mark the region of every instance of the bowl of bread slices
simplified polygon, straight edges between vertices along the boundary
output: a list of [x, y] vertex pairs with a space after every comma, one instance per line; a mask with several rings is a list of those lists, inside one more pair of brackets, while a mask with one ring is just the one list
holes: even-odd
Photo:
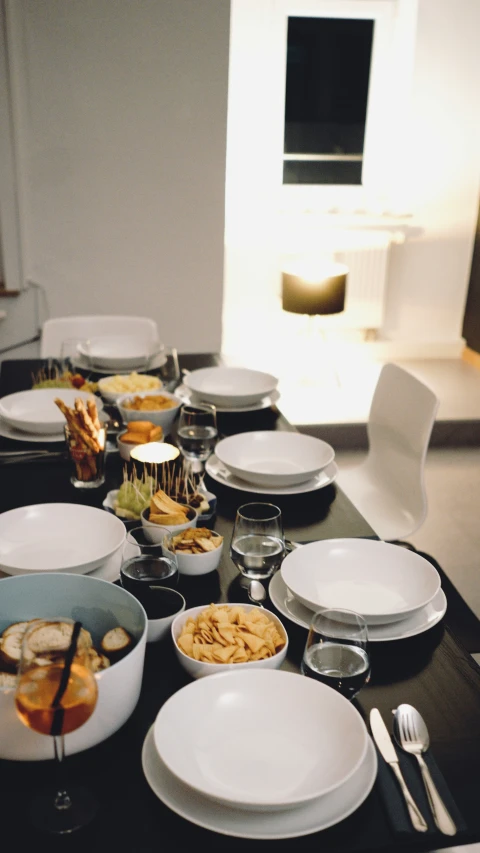
[[[52, 740], [24, 726], [17, 715], [14, 701], [18, 668], [24, 634], [31, 621], [64, 618], [82, 622], [81, 639], [88, 651], [98, 686], [98, 700], [92, 716], [78, 729], [66, 735], [66, 747], [69, 754], [85, 750], [106, 739], [120, 728], [131, 715], [138, 701], [142, 682], [148, 623], [146, 612], [138, 600], [122, 587], [92, 576], [55, 572], [13, 576], [1, 580], [0, 615], [0, 759], [28, 761], [52, 759]], [[51, 622], [51, 630], [59, 631], [59, 642], [63, 636], [68, 648], [71, 638], [71, 624]]]
[[140, 445], [153, 442], [158, 442], [160, 443], [164, 441], [164, 434], [162, 426], [156, 425], [151, 421], [147, 420], [138, 420], [136, 421], [128, 421], [126, 424], [126, 430], [118, 434], [117, 439], [117, 445], [121, 458], [125, 461], [129, 461], [131, 450]]

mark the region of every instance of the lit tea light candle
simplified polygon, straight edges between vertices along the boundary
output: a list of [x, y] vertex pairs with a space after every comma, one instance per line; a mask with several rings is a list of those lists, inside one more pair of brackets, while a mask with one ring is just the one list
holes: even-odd
[[136, 447], [131, 451], [130, 458], [139, 462], [156, 465], [175, 460], [180, 454], [179, 448], [167, 443], [151, 442]]

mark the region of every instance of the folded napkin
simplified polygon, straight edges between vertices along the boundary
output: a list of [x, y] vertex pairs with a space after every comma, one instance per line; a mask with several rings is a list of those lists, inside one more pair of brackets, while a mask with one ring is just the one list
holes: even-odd
[[[413, 836], [437, 836], [440, 845], [440, 836], [444, 841], [445, 835], [436, 828], [429, 805], [426, 792], [421, 775], [420, 767], [416, 758], [402, 751], [395, 745], [401, 770], [408, 788], [430, 829], [424, 833], [418, 833], [412, 826], [402, 793], [392, 770], [377, 750], [378, 764], [378, 771], [376, 783], [392, 830], [397, 837], [411, 838]], [[441, 772], [429, 750], [422, 755], [430, 771], [433, 780], [449, 812], [457, 827], [457, 835], [452, 837], [452, 844], [457, 843], [457, 839], [460, 834], [467, 831], [467, 827]]]

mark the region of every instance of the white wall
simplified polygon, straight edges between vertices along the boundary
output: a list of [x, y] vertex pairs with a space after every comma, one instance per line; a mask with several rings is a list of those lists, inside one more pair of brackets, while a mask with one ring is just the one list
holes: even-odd
[[[150, 315], [158, 322], [163, 340], [185, 352], [217, 350], [220, 346], [223, 273], [224, 202], [229, 29], [229, 3], [224, 0], [16, 0], [10, 6], [15, 20], [13, 49], [20, 68], [17, 129], [19, 136], [17, 153], [22, 177], [24, 275], [45, 287], [51, 315], [83, 313], [130, 313]], [[19, 297], [15, 311], [0, 324], [0, 348], [31, 334], [31, 301], [26, 294]]]

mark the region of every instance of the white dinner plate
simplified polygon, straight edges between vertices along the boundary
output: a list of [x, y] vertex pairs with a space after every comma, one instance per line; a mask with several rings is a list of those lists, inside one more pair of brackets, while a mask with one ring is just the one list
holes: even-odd
[[[440, 589], [434, 599], [421, 610], [408, 618], [391, 624], [371, 626], [368, 627], [368, 638], [370, 642], [379, 642], [400, 640], [415, 636], [431, 629], [444, 617], [447, 609], [447, 603], [444, 591]], [[279, 570], [271, 579], [268, 590], [270, 598], [274, 606], [283, 616], [299, 626], [308, 630], [313, 613], [296, 599], [284, 582]]]
[[0, 514], [0, 569], [10, 575], [31, 574], [38, 572], [63, 572], [87, 574], [103, 565], [124, 543], [126, 536], [125, 525], [115, 516], [93, 507], [68, 503], [46, 503], [20, 507]]
[[[120, 567], [124, 561], [139, 553], [133, 544], [125, 542], [124, 547], [121, 547], [97, 569], [89, 573], [88, 576], [102, 579], [112, 583], [116, 581], [120, 578]], [[0, 571], [0, 578], [11, 577], [7, 573]]]
[[65, 444], [65, 437], [63, 431], [58, 434], [41, 434], [29, 433], [15, 429], [0, 417], [0, 436], [6, 438], [22, 442], [43, 443], [61, 443]]
[[[102, 367], [102, 368], [94, 367], [86, 357], [79, 353], [73, 356], [72, 361], [75, 367], [86, 372], [91, 372], [100, 373], [104, 375], [115, 375], [120, 373], [124, 373], [127, 375], [132, 371], [129, 369], [122, 370]], [[148, 363], [142, 367], [138, 367], [135, 372], [140, 373], [145, 373], [162, 367], [166, 361], [166, 355], [161, 353], [152, 357]]]
[[301, 494], [314, 491], [324, 487], [332, 483], [335, 479], [338, 472], [338, 467], [334, 461], [309, 481], [294, 486], [284, 487], [271, 487], [267, 488], [258, 486], [254, 484], [250, 484], [234, 475], [229, 471], [220, 463], [214, 453], [207, 461], [205, 467], [206, 471], [213, 479], [221, 484], [236, 489], [247, 492], [259, 494], [278, 495], [286, 495]]
[[[226, 406], [216, 405], [215, 407], [218, 413], [237, 413], [257, 411], [273, 406], [277, 402], [280, 397], [280, 393], [276, 390], [264, 397], [256, 403], [245, 406]], [[179, 397], [184, 404], [193, 404], [201, 402], [185, 385], [180, 385], [175, 390], [175, 395]]]
[[63, 431], [66, 421], [63, 414], [54, 402], [55, 398], [60, 398], [68, 406], [73, 407], [76, 398], [80, 398], [85, 402], [92, 399], [97, 405], [98, 412], [104, 408], [101, 400], [90, 392], [86, 392], [73, 388], [45, 388], [43, 389], [32, 389], [11, 394], [0, 399], [0, 416], [5, 423], [16, 430], [29, 434], [46, 435], [63, 435]]
[[377, 759], [375, 749], [369, 736], [366, 757], [358, 770], [341, 788], [306, 805], [278, 812], [259, 812], [240, 810], [218, 804], [184, 786], [168, 769], [159, 757], [155, 748], [152, 725], [146, 736], [142, 751], [142, 766], [147, 781], [155, 795], [174, 812], [192, 823], [220, 834], [250, 839], [277, 840], [308, 835], [335, 825], [356, 811], [368, 796], [375, 782], [377, 771]]
[[434, 566], [418, 553], [378, 540], [355, 538], [333, 538], [313, 542], [296, 549], [287, 555], [280, 569], [284, 582], [298, 600], [309, 609], [340, 607], [362, 614], [368, 625], [391, 623], [406, 618], [429, 603], [440, 589], [440, 577]]
[[334, 461], [335, 453], [333, 447], [321, 439], [294, 431], [255, 430], [235, 434], [222, 439], [216, 445], [215, 454], [224, 467], [240, 479], [248, 483], [268, 488], [295, 486], [309, 481]]
[[124, 335], [105, 335], [103, 336], [95, 336], [78, 344], [77, 350], [82, 357], [88, 360], [97, 369], [134, 370], [147, 364], [161, 351], [161, 345], [146, 341], [144, 337]]

